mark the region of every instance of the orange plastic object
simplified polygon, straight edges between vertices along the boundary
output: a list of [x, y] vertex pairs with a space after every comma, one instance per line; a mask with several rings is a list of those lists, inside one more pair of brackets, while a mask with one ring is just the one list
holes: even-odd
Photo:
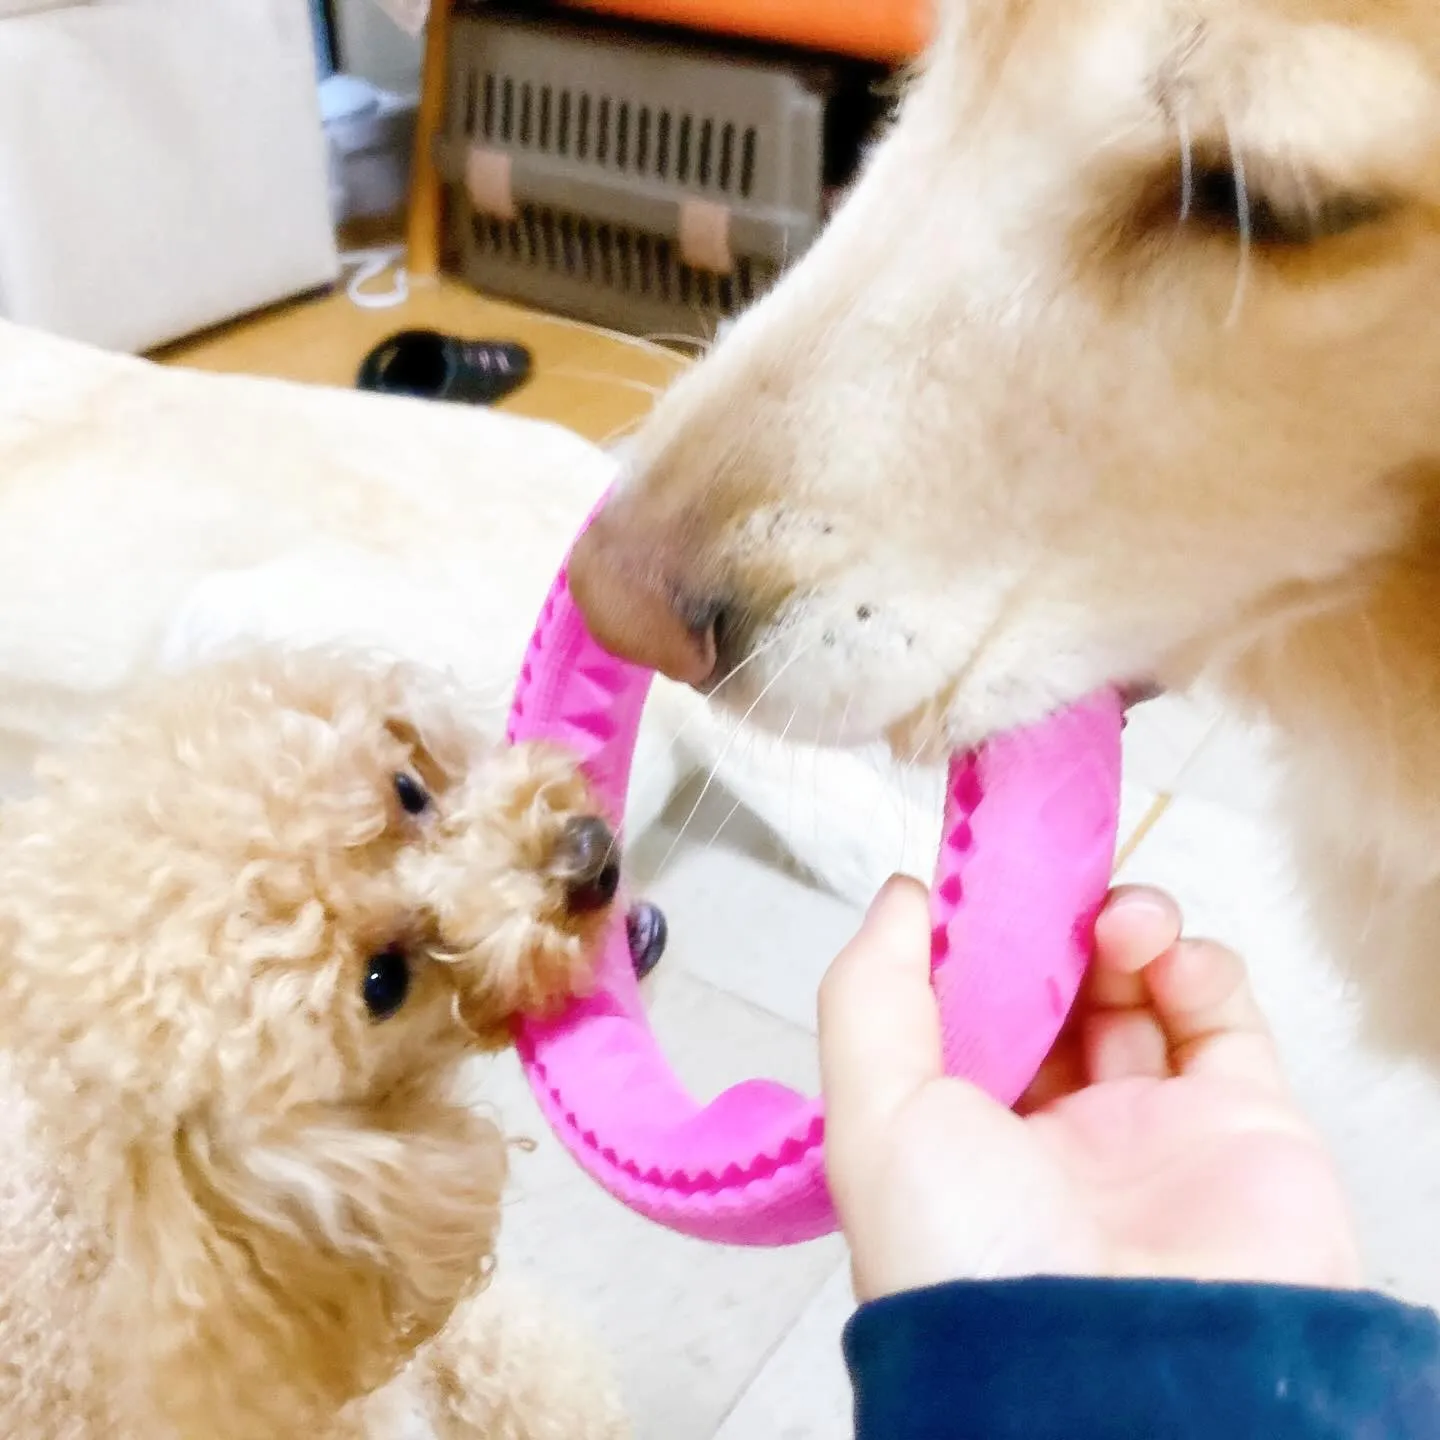
[[633, 19], [749, 38], [881, 62], [904, 62], [921, 52], [930, 35], [933, 0], [568, 0], [575, 7]]

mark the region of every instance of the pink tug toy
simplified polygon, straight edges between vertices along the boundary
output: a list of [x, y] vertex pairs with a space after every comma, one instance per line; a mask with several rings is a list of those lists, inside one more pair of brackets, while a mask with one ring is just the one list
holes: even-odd
[[[1007, 1105], [1019, 1099], [1045, 1058], [1073, 1002], [1091, 953], [1093, 921], [1109, 885], [1117, 830], [1122, 708], [1118, 695], [1107, 692], [951, 761], [942, 843], [932, 892], [934, 985], [942, 1013], [946, 1070], [970, 1080]], [[619, 909], [591, 993], [554, 1020], [522, 1022], [517, 1035], [522, 1062], [547, 1121], [585, 1170], [619, 1200], [646, 1217], [688, 1235], [719, 1243], [774, 1247], [814, 1239], [837, 1227], [823, 1168], [821, 1104], [771, 1080], [749, 1080], [702, 1107], [681, 1087], [655, 1042], [643, 1006]], [[508, 727], [511, 740], [547, 740], [577, 751], [614, 824], [621, 822], [640, 717], [653, 675], [610, 656], [594, 641], [574, 603], [562, 568], [543, 609], [520, 678]]]

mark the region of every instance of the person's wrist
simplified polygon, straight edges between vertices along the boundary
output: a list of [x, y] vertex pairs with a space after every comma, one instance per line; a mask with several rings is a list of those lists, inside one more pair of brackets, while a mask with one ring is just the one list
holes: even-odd
[[921, 1227], [905, 1230], [890, 1226], [884, 1237], [908, 1234], [910, 1243], [868, 1245], [847, 1234], [852, 1260], [852, 1279], [856, 1298], [862, 1302], [958, 1282], [974, 1283], [1035, 1278], [1041, 1276], [1073, 1278], [1120, 1278], [1120, 1272], [1109, 1259], [1086, 1248], [1021, 1225], [1002, 1233], [986, 1235], [977, 1230], [926, 1238]]
[[852, 1279], [857, 1300], [862, 1303], [952, 1283], [978, 1283], [1041, 1278], [1272, 1285], [1334, 1290], [1361, 1290], [1368, 1284], [1352, 1234], [1336, 1232], [1325, 1252], [1306, 1257], [1284, 1256], [1282, 1245], [1274, 1247], [1273, 1260], [1257, 1259], [1254, 1247], [1233, 1255], [1125, 1247], [1098, 1252], [1017, 1228], [1013, 1232], [988, 1238], [974, 1234], [939, 1265], [932, 1245], [901, 1254], [884, 1254], [882, 1246], [868, 1247], [847, 1236], [852, 1255]]

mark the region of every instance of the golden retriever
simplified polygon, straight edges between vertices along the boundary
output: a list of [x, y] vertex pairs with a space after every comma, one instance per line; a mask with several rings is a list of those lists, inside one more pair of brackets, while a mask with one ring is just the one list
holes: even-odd
[[1110, 683], [1184, 684], [1204, 670], [1282, 728], [1298, 836], [1337, 945], [1358, 954], [1389, 1036], [1436, 1049], [1440, 878], [1440, 9], [1432, 0], [943, 0], [935, 42], [851, 195], [813, 250], [665, 400], [638, 441], [631, 479], [580, 547], [571, 580], [602, 640], [745, 709], [774, 728], [808, 716], [857, 741], [885, 734], [902, 754], [966, 744]]

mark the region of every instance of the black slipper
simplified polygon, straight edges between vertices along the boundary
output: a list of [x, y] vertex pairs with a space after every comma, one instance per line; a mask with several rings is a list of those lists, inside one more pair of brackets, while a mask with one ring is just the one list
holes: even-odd
[[374, 348], [361, 363], [356, 385], [363, 390], [480, 405], [493, 404], [509, 395], [530, 378], [532, 355], [522, 344], [505, 341], [468, 341], [429, 330], [410, 330], [393, 335]]
[[668, 926], [663, 912], [651, 902], [639, 902], [632, 907], [626, 916], [626, 931], [632, 960], [638, 980], [646, 978], [657, 966], [665, 950], [668, 937]]

